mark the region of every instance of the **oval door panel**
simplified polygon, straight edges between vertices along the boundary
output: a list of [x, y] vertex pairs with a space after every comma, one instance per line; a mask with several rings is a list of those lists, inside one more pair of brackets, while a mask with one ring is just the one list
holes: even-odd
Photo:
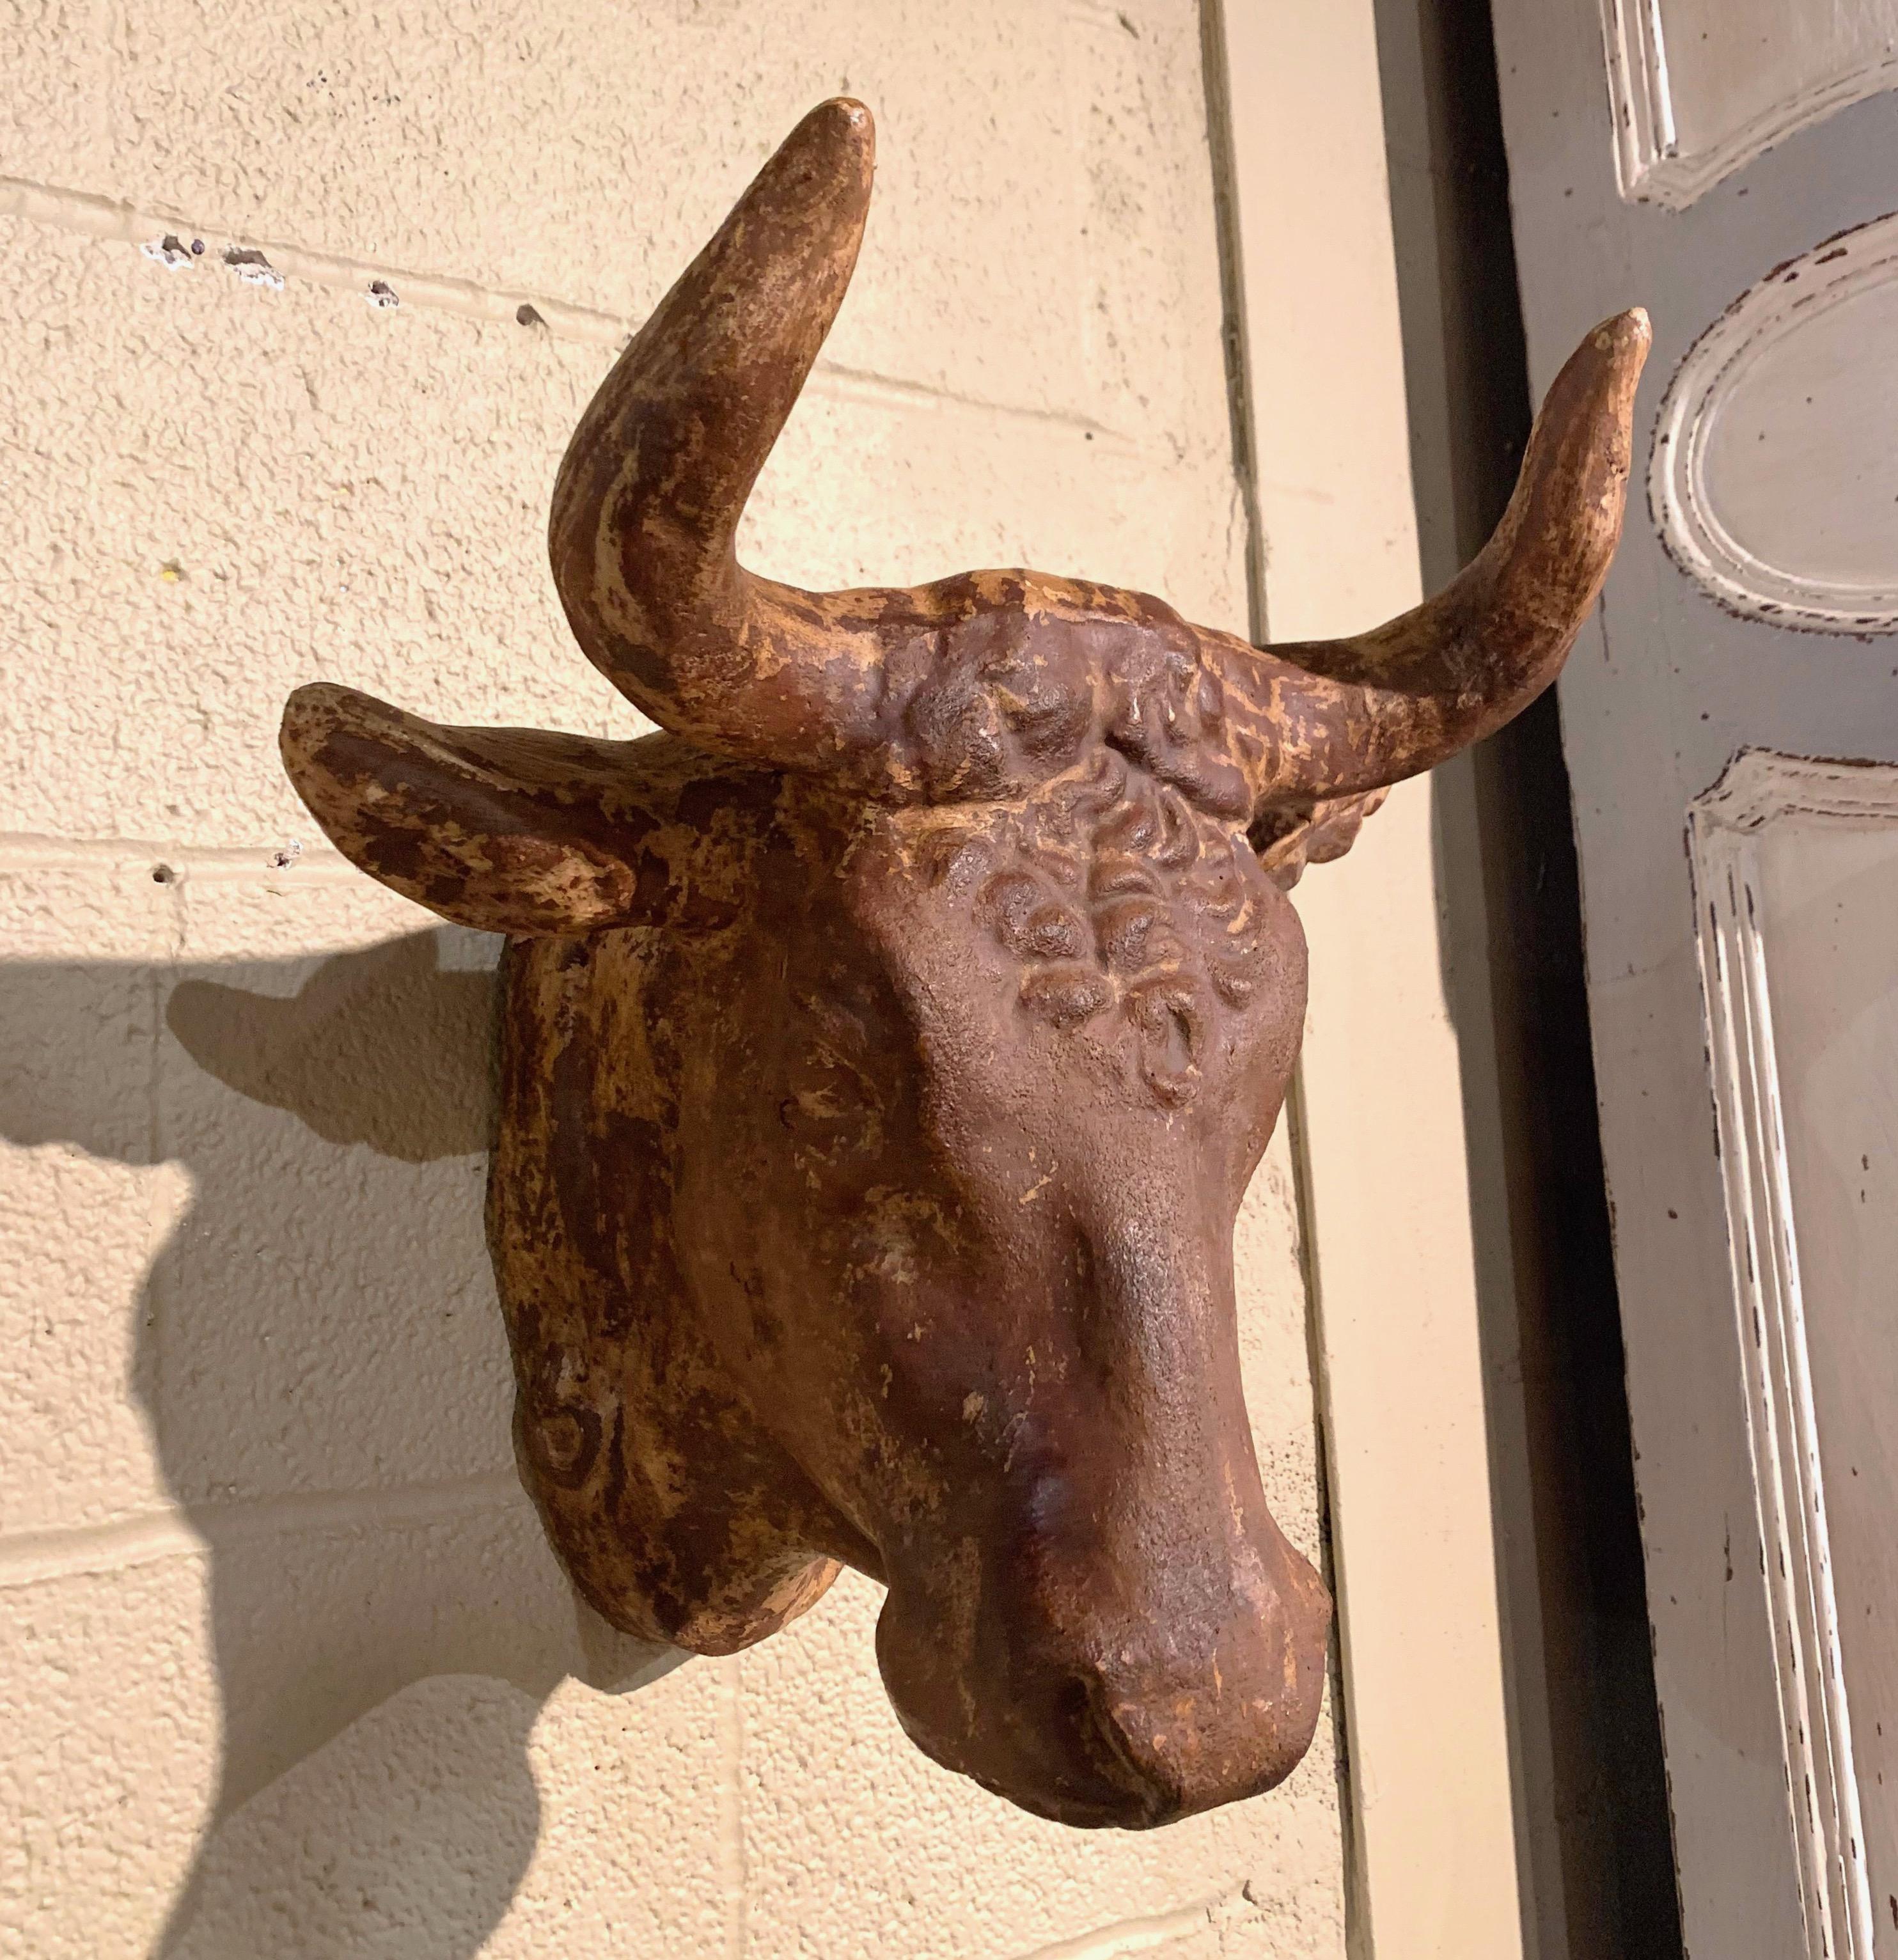
[[1668, 549], [1680, 565], [1728, 608], [1778, 624], [1851, 634], [1898, 631], [1898, 214], [1829, 240], [1749, 291], [1695, 343], [1670, 385], [1661, 409], [1650, 466], [1650, 506]]

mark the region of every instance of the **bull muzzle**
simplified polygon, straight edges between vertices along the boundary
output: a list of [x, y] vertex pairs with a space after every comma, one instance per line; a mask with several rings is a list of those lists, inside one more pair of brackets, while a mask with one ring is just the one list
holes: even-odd
[[[1074, 1561], [1068, 1583], [1027, 1580], [991, 1556], [962, 1565], [952, 1558], [922, 1571], [895, 1570], [877, 1629], [877, 1657], [886, 1687], [906, 1733], [931, 1757], [1030, 1812], [1069, 1825], [1146, 1829], [1269, 1790], [1285, 1779], [1309, 1747], [1323, 1704], [1331, 1601], [1321, 1579], [1268, 1523], [1237, 1558], [1223, 1546], [1194, 1558], [1177, 1546], [1148, 1547]], [[1148, 1588], [1127, 1583], [1129, 1558], [1183, 1561], [1205, 1585], [1181, 1586], [1176, 1573], [1160, 1573]], [[976, 1597], [959, 1591], [956, 1578], [965, 1570], [976, 1578]]]

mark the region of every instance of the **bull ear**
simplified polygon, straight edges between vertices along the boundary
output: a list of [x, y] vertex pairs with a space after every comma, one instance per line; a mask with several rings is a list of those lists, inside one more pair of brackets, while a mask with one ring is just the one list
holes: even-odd
[[479, 929], [530, 936], [577, 935], [631, 924], [693, 922], [689, 915], [707, 909], [696, 873], [703, 838], [670, 819], [682, 776], [703, 759], [682, 758], [668, 737], [621, 744], [533, 730], [444, 728], [355, 691], [321, 683], [298, 689], [286, 704], [279, 741], [285, 768], [304, 803], [338, 850], [378, 881], [454, 923]]
[[1247, 835], [1263, 868], [1282, 890], [1295, 886], [1309, 864], [1333, 861], [1345, 854], [1355, 842], [1364, 822], [1384, 803], [1389, 791], [1382, 788], [1361, 794], [1314, 801], [1301, 811], [1270, 807], [1256, 819]]

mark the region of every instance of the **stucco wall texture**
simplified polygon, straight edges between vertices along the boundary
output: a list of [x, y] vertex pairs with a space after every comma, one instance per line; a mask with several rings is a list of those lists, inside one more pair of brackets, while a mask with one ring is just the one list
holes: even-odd
[[[847, 90], [877, 111], [883, 158], [865, 259], [834, 341], [754, 501], [747, 555], [775, 575], [831, 584], [1021, 562], [1158, 590], [1213, 625], [1244, 625], [1245, 536], [1230, 453], [1199, 18], [1191, 0], [20, 0], [0, 12], [0, 1954], [62, 1956], [823, 1955], [823, 1960], [1336, 1955], [1342, 1951], [1340, 1829], [1330, 1727], [1285, 1790], [1149, 1837], [1073, 1833], [1030, 1819], [925, 1761], [900, 1736], [874, 1669], [874, 1587], [849, 1579], [790, 1631], [736, 1659], [670, 1665], [577, 1606], [514, 1479], [505, 1351], [480, 1233], [493, 941], [438, 927], [327, 853], [277, 768], [273, 730], [287, 690], [318, 677], [362, 686], [433, 716], [626, 734], [639, 725], [568, 641], [542, 555], [546, 498], [566, 433], [614, 351], [804, 108]], [[1289, 1163], [1281, 1142], [1260, 1173], [1239, 1231], [1246, 1379], [1273, 1507], [1302, 1548], [1318, 1548], [1313, 1404]]]

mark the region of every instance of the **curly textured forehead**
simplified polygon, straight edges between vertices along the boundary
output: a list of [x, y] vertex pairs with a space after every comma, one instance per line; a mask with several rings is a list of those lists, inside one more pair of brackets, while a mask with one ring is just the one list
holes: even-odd
[[927, 883], [967, 906], [975, 923], [1019, 964], [1017, 1003], [1026, 1014], [1062, 1029], [1110, 1020], [1132, 1042], [1138, 1074], [1158, 1101], [1178, 1107], [1196, 1094], [1209, 1037], [1221, 1016], [1244, 1012], [1263, 984], [1259, 954], [1274, 887], [1231, 822], [1200, 810], [1177, 785], [1157, 780], [1110, 750], [1099, 750], [1088, 765], [1046, 787], [1021, 806], [970, 807], [956, 819], [935, 818], [914, 838], [912, 861]]

